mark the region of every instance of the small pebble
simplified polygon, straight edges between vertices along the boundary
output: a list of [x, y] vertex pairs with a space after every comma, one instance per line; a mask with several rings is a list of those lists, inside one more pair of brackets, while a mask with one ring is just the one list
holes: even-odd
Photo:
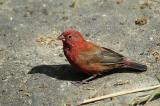
[[107, 14], [102, 14], [103, 17], [107, 16], [105, 15]]
[[46, 7], [46, 4], [41, 5], [44, 7]]
[[63, 54], [61, 53], [58, 55], [61, 57], [63, 57]]
[[67, 16], [63, 16], [62, 18], [64, 21], [68, 20], [68, 17]]
[[6, 36], [6, 34], [3, 34], [3, 36]]
[[135, 22], [136, 25], [143, 25], [147, 24], [147, 18], [146, 17], [143, 17], [136, 19]]
[[116, 3], [118, 4], [122, 4], [123, 2], [123, 0], [117, 0]]
[[89, 37], [90, 35], [90, 33], [85, 34], [86, 37]]
[[92, 18], [93, 21], [97, 20], [95, 19], [97, 18]]
[[13, 17], [10, 17], [10, 21], [14, 20], [13, 19]]
[[121, 25], [124, 25], [124, 23], [122, 22], [118, 23]]
[[158, 46], [160, 46], [160, 43], [155, 44]]
[[41, 10], [44, 15], [48, 15], [48, 13], [47, 9], [43, 9]]
[[149, 41], [153, 41], [153, 37], [148, 38], [151, 40]]

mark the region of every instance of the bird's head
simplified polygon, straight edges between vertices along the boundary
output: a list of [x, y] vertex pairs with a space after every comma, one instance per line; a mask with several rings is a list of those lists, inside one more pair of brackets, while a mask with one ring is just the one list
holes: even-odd
[[81, 43], [82, 45], [85, 41], [85, 40], [79, 31], [77, 31], [73, 29], [68, 29], [66, 30], [56, 39], [61, 40], [62, 40], [64, 46], [70, 46], [68, 47], [79, 46]]

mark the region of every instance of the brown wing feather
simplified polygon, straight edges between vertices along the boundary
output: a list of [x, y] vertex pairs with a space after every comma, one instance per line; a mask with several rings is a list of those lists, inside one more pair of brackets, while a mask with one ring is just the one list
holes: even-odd
[[121, 63], [124, 58], [124, 56], [112, 50], [102, 47], [101, 50], [102, 48], [101, 53], [101, 55], [103, 58], [101, 62], [104, 63], [110, 63], [114, 64], [117, 63]]
[[118, 63], [122, 63], [123, 58], [124, 60], [124, 56], [122, 56], [122, 55], [115, 52], [109, 49], [102, 47], [102, 48], [95, 46], [96, 47], [89, 49], [91, 50], [87, 50], [85, 51], [84, 49], [84, 51], [79, 54], [81, 55], [79, 55], [82, 60], [83, 57], [83, 60], [86, 60], [86, 63], [91, 64], [97, 63], [101, 63], [103, 65], [109, 65]]

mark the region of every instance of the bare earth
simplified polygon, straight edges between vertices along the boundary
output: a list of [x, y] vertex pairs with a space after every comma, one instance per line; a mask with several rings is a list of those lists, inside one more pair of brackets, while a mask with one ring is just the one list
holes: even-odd
[[[77, 103], [86, 99], [116, 92], [124, 90], [150, 86], [155, 85], [159, 83], [155, 76], [160, 70], [160, 0], [140, 0], [77, 0], [76, 2], [69, 0], [0, 0], [0, 87], [0, 106], [65, 106], [74, 105]], [[74, 83], [87, 77], [87, 76], [76, 71], [67, 64], [69, 64], [63, 54], [62, 49], [62, 43], [56, 40], [56, 38], [64, 29], [72, 27], [82, 32], [86, 39], [113, 50], [133, 59], [140, 63], [148, 65], [148, 70], [145, 72], [139, 73], [128, 70], [120, 70], [108, 74], [102, 77], [92, 81], [88, 84], [78, 86], [72, 83]], [[143, 92], [139, 93], [135, 93], [104, 100], [89, 104], [86, 106], [128, 106], [129, 103], [134, 97], [150, 93], [151, 92]], [[160, 106], [160, 99], [157, 99], [145, 105], [146, 106]]]

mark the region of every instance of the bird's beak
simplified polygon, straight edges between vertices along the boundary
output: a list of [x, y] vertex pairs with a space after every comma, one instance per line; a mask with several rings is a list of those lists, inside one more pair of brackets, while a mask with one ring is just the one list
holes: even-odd
[[65, 38], [62, 33], [61, 35], [57, 37], [57, 40], [65, 40]]

